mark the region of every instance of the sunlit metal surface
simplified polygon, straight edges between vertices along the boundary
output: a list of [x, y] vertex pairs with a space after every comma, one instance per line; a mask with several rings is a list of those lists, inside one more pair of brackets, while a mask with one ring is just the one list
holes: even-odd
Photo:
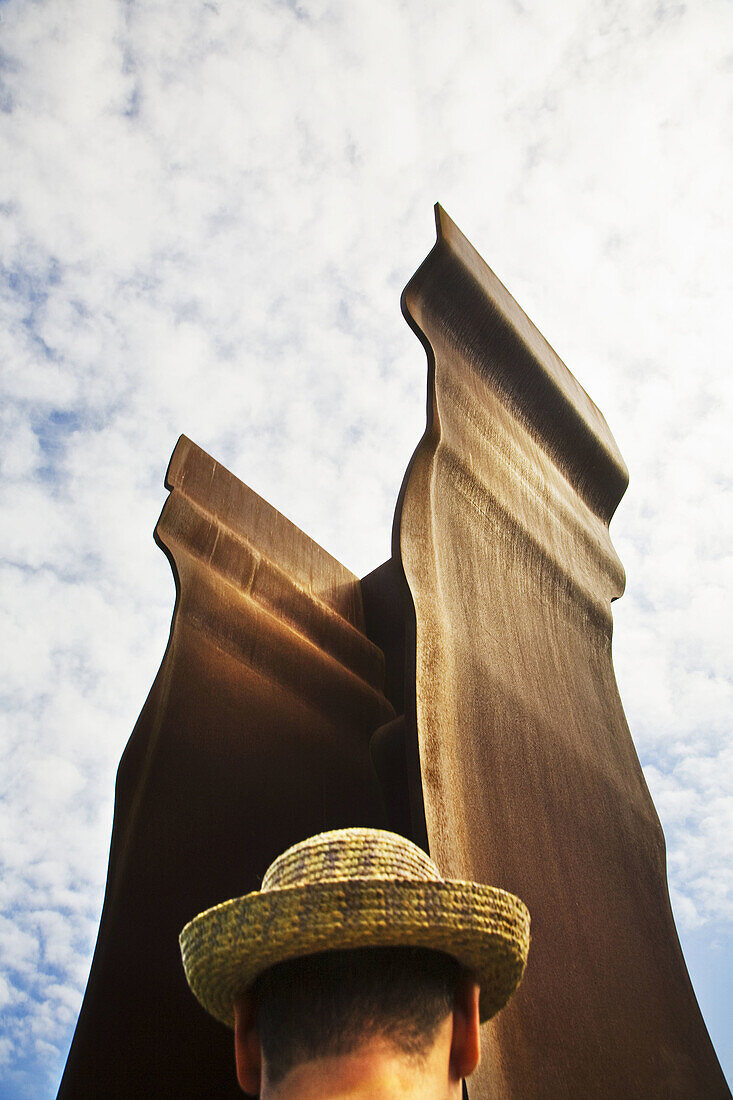
[[468, 1083], [471, 1099], [718, 1097], [729, 1095], [689, 983], [669, 906], [662, 832], [624, 718], [611, 663], [611, 600], [623, 592], [624, 574], [608, 536], [608, 523], [627, 485], [626, 470], [602, 415], [455, 225], [437, 208], [438, 243], [403, 293], [403, 312], [429, 352], [428, 426], [406, 476], [398, 510], [395, 558], [401, 558], [415, 610], [407, 661], [414, 660], [414, 696], [407, 696], [408, 728], [417, 726], [427, 831], [431, 853], [446, 874], [494, 883], [519, 894], [531, 910], [533, 939], [526, 976], [513, 1002], [484, 1031], [482, 1067]]
[[324, 828], [353, 824], [388, 825], [426, 846], [448, 876], [480, 879], [518, 893], [532, 912], [533, 941], [525, 980], [508, 1008], [485, 1028], [482, 1066], [470, 1082], [470, 1100], [588, 1097], [614, 1098], [725, 1097], [727, 1090], [689, 983], [669, 908], [663, 838], [621, 708], [611, 662], [611, 600], [623, 592], [623, 570], [609, 540], [608, 523], [627, 485], [626, 470], [602, 415], [461, 233], [438, 207], [438, 244], [404, 290], [402, 311], [429, 353], [428, 427], [408, 469], [397, 506], [392, 559], [360, 581], [184, 436], [173, 453], [166, 484], [171, 491], [155, 533], [173, 568], [178, 594], [167, 652], [120, 765], [105, 906], [89, 983], [59, 1096], [64, 1099], [237, 1096], [230, 1034], [201, 1011], [186, 987], [177, 946], [178, 931], [195, 912], [256, 887], [265, 868], [284, 847]]
[[114, 826], [105, 903], [91, 975], [59, 1096], [64, 1098], [241, 1097], [235, 1080], [232, 1035], [208, 1017], [193, 999], [183, 977], [177, 938], [182, 925], [203, 908], [259, 887], [261, 875], [274, 857], [288, 845], [322, 829], [355, 824], [384, 825], [386, 813], [369, 756], [369, 735], [394, 715], [382, 692], [382, 653], [365, 638], [359, 580], [194, 444], [182, 436], [171, 461], [166, 482], [171, 491], [155, 532], [176, 577], [177, 597], [169, 645], [153, 687], [121, 761], [117, 781]]

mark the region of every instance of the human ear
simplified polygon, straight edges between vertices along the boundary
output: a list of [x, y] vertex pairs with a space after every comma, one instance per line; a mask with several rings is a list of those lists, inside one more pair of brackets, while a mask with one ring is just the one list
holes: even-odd
[[450, 1068], [454, 1081], [469, 1077], [477, 1067], [480, 1059], [479, 986], [471, 973], [463, 969], [459, 976], [454, 999], [453, 1024], [450, 1057]]
[[238, 1083], [244, 1092], [251, 1095], [258, 1095], [261, 1086], [262, 1058], [261, 1046], [256, 1022], [255, 1003], [250, 993], [244, 993], [238, 997], [234, 1004], [235, 1018], [235, 1053]]

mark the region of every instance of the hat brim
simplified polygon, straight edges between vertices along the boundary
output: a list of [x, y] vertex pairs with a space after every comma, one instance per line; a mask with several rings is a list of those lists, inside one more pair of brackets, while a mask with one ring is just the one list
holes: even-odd
[[329, 950], [376, 946], [415, 946], [446, 952], [475, 974], [480, 986], [479, 1012], [482, 1023], [504, 1007], [521, 980], [529, 947], [529, 911], [516, 896], [495, 887], [469, 882], [364, 879], [301, 885], [250, 894], [223, 903], [198, 915], [181, 931], [180, 944], [186, 977], [193, 993], [208, 1012], [230, 1028], [234, 1026], [234, 1001], [264, 970], [286, 960]]

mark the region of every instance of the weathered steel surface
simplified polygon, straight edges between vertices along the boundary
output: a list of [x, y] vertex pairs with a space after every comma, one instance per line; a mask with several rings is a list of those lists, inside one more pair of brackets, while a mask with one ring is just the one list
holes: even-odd
[[[417, 725], [429, 848], [446, 874], [498, 884], [520, 895], [531, 911], [533, 939], [525, 980], [511, 1004], [485, 1030], [482, 1068], [469, 1082], [470, 1097], [528, 1100], [537, 1097], [711, 1098], [729, 1095], [691, 989], [669, 907], [662, 832], [641, 772], [618, 696], [611, 660], [611, 600], [623, 592], [624, 574], [608, 537], [608, 524], [627, 484], [626, 470], [600, 412], [450, 219], [437, 208], [438, 244], [404, 290], [403, 312], [427, 349], [429, 362], [428, 426], [405, 479], [395, 525], [395, 557], [401, 556], [415, 611], [406, 649], [414, 663], [405, 678], [408, 727]], [[413, 671], [415, 694], [407, 696]]]
[[59, 1096], [65, 1099], [241, 1096], [235, 1081], [231, 1034], [204, 1014], [187, 990], [176, 939], [183, 924], [203, 908], [256, 888], [269, 862], [288, 845], [322, 829], [357, 824], [384, 825], [387, 817], [368, 751], [371, 732], [395, 716], [383, 693], [383, 654], [365, 636], [359, 580], [184, 436], [172, 456], [167, 479], [170, 492], [155, 535], [171, 561], [178, 595], [169, 644], [156, 680], [120, 763], [105, 905], [91, 975]]

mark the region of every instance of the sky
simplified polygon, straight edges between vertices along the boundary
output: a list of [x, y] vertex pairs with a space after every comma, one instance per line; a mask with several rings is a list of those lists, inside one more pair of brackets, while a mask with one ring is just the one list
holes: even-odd
[[166, 495], [162, 480], [177, 437], [183, 431], [360, 576], [389, 557], [392, 514], [405, 467], [425, 425], [425, 354], [399, 313], [399, 292], [434, 243], [433, 203], [440, 201], [602, 409], [631, 471], [631, 484], [610, 529], [628, 576], [626, 595], [614, 605], [614, 664], [629, 724], [666, 835], [672, 903], [693, 983], [725, 1073], [733, 1081], [733, 1031], [728, 993], [733, 975], [733, 752], [729, 735], [733, 676], [731, 621], [733, 486], [729, 455], [733, 402], [730, 362], [733, 3], [729, 0], [451, 0], [220, 0], [0, 0], [0, 633], [0, 1094], [10, 1100], [54, 1098], [86, 982], [103, 897], [117, 763], [163, 655], [174, 601], [173, 577], [151, 534]]

